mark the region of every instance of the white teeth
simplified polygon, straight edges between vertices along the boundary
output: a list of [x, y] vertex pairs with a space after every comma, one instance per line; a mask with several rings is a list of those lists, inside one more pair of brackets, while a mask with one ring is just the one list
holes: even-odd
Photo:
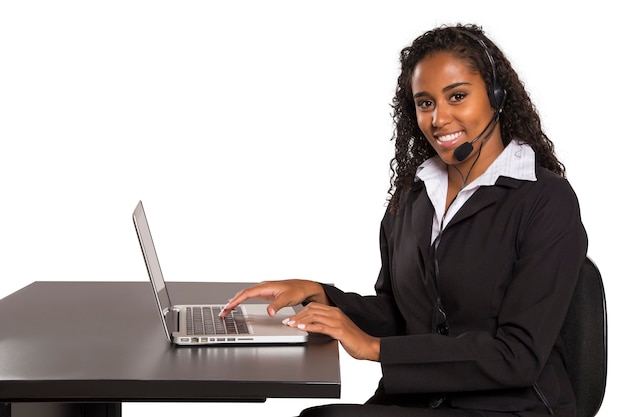
[[454, 140], [458, 138], [461, 134], [461, 132], [458, 132], [454, 133], [437, 137], [437, 140], [441, 142], [446, 142]]

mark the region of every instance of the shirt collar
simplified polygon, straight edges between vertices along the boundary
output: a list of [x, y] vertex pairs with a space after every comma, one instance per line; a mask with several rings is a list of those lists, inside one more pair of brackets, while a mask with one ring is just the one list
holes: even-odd
[[[529, 181], [536, 181], [535, 166], [535, 153], [529, 145], [513, 139], [498, 157], [494, 161], [481, 176], [477, 178], [465, 187], [466, 189], [471, 188], [494, 185], [499, 177], [503, 176], [515, 179]], [[436, 179], [447, 179], [447, 166], [438, 156], [434, 156], [426, 161], [417, 168], [415, 179], [416, 181], [421, 180], [426, 183]]]

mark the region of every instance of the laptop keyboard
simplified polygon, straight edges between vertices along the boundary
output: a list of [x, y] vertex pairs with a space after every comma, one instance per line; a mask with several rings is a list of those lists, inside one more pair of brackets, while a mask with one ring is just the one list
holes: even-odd
[[186, 307], [186, 329], [188, 335], [225, 335], [250, 334], [241, 309], [237, 308], [233, 310], [224, 318], [218, 317], [222, 307], [217, 306], [209, 307], [194, 306], [192, 307]]

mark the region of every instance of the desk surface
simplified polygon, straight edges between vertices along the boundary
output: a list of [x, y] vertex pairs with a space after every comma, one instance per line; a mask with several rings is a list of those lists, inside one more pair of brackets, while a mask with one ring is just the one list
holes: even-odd
[[[32, 284], [0, 300], [0, 400], [8, 402], [35, 401], [104, 401], [109, 402], [142, 401], [252, 401], [273, 397], [340, 398], [340, 375], [337, 343], [324, 337], [312, 337], [305, 346], [175, 347], [168, 343], [159, 320], [153, 294], [148, 282], [52, 282], [40, 281]], [[223, 302], [247, 283], [208, 283], [172, 282], [167, 285], [174, 303]]]

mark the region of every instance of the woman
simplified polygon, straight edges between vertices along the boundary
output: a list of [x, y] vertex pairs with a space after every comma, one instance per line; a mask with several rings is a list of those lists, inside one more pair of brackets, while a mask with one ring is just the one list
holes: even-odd
[[564, 176], [565, 170], [554, 154], [553, 145], [542, 130], [540, 120], [518, 76], [500, 50], [474, 25], [443, 26], [423, 34], [401, 52], [401, 71], [394, 101], [396, 151], [389, 205], [381, 224], [380, 242], [382, 265], [373, 296], [362, 296], [319, 283], [302, 280], [268, 282], [243, 290], [227, 303], [226, 312], [249, 298], [270, 299], [269, 315], [288, 305], [307, 304], [283, 324], [336, 338], [353, 358], [380, 361], [383, 376], [376, 394], [364, 405], [329, 405], [305, 410], [302, 416], [549, 416], [575, 416], [575, 401], [562, 358], [559, 334], [587, 247], [587, 237], [581, 221], [577, 198]]

